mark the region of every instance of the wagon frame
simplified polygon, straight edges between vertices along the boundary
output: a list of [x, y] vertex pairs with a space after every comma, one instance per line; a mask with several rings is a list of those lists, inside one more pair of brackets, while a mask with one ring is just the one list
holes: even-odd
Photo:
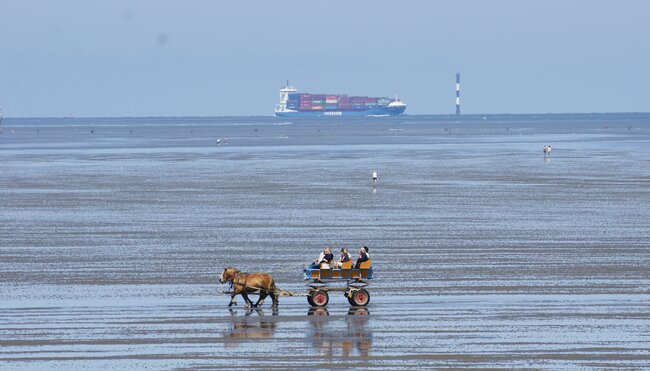
[[[369, 282], [373, 277], [373, 269], [371, 265], [371, 260], [360, 263], [359, 268], [352, 268], [352, 262], [342, 263], [341, 268], [331, 268], [327, 266], [321, 266], [321, 268], [304, 268], [304, 279], [308, 282], [307, 299], [309, 304], [314, 307], [325, 307], [329, 301], [329, 292], [342, 292], [352, 306], [365, 306], [369, 303], [370, 295], [367, 289]], [[335, 287], [330, 286], [334, 283]]]

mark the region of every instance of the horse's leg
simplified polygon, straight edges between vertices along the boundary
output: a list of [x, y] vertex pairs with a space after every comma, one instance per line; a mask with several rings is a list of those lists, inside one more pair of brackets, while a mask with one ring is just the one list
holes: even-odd
[[270, 293], [272, 300], [272, 308], [277, 308], [278, 306], [279, 295], [276, 290]]
[[252, 302], [245, 291], [246, 290], [242, 290], [241, 294], [244, 299], [246, 303], [245, 307], [250, 308], [253, 304]]
[[278, 307], [279, 293], [277, 288], [275, 285], [274, 281], [272, 281], [269, 293], [271, 295], [272, 301], [272, 308], [274, 308], [274, 309]]
[[228, 306], [230, 307], [234, 305], [237, 305], [237, 303], [235, 299], [235, 296], [238, 294], [235, 292], [234, 291], [231, 295], [231, 300]]
[[263, 303], [265, 299], [268, 295], [268, 292], [264, 291], [260, 291], [260, 293], [259, 298], [257, 302], [257, 303], [253, 306], [257, 308], [261, 306]]

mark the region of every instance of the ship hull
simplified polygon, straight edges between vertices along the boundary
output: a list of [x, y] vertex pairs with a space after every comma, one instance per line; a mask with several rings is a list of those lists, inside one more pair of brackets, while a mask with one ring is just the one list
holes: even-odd
[[353, 117], [376, 116], [391, 116], [403, 114], [407, 106], [400, 106], [398, 107], [377, 107], [361, 111], [348, 110], [342, 111], [332, 110], [334, 111], [301, 111], [287, 110], [281, 111], [279, 110], [275, 112], [275, 116], [282, 117]]

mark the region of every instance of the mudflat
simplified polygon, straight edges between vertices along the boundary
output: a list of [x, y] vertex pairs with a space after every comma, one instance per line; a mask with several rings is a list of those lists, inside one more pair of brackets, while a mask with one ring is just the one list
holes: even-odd
[[[502, 116], [472, 119], [413, 117], [299, 121], [253, 118], [4, 119], [0, 140], [0, 369], [285, 369], [328, 368], [391, 369], [454, 368], [533, 368], [537, 369], [650, 368], [650, 115], [550, 116], [534, 117]], [[302, 270], [326, 246], [349, 249], [354, 256], [364, 242], [369, 248], [376, 276], [370, 286], [370, 305], [353, 309], [341, 294], [333, 294], [326, 309], [311, 309], [305, 297], [281, 297], [278, 311], [272, 311], [269, 299], [261, 310], [244, 310], [242, 298], [230, 311], [218, 277], [225, 266], [272, 273], [280, 289], [305, 293]], [[550, 156], [543, 155], [543, 145], [553, 146]], [[378, 184], [372, 184], [372, 170], [378, 171]]]

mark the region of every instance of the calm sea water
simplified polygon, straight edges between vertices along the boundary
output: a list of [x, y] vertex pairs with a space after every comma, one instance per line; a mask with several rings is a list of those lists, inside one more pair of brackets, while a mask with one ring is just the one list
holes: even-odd
[[[433, 367], [650, 368], [650, 115], [633, 115], [575, 115], [456, 117], [411, 117], [297, 121], [264, 117], [220, 118], [4, 119], [0, 140], [0, 369], [153, 369], [268, 368], [318, 368], [403, 369]], [[351, 310], [343, 295], [332, 295], [327, 311], [312, 311], [304, 297], [282, 297], [279, 310], [245, 311], [241, 306], [230, 312], [217, 279], [224, 266], [273, 273], [280, 288], [305, 293], [301, 268], [325, 247], [357, 249], [364, 243], [370, 247], [376, 278], [370, 286], [371, 302], [365, 311]], [[551, 156], [543, 156], [542, 145], [552, 145]], [[372, 184], [371, 171], [379, 172], [379, 184]]]

